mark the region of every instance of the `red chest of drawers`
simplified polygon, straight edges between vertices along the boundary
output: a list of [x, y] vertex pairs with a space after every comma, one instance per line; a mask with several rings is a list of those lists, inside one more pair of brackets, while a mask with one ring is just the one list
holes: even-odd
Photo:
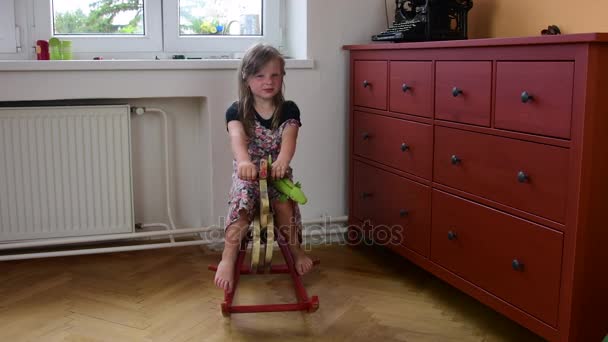
[[608, 331], [608, 33], [417, 43], [352, 45], [343, 47], [350, 53], [349, 162], [349, 221], [351, 233], [364, 233], [447, 282], [550, 341], [601, 341]]

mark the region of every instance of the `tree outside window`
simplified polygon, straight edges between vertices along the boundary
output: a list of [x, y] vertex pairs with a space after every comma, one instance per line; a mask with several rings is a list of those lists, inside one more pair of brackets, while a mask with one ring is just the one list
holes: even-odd
[[144, 4], [143, 0], [91, 0], [87, 1], [77, 0], [53, 0], [54, 26], [54, 31], [55, 35], [107, 34], [114, 35], [145, 35], [144, 20]]
[[[145, 35], [144, 8], [145, 4], [144, 0], [53, 0], [54, 35]], [[179, 7], [179, 36], [216, 35], [262, 36], [262, 1], [244, 0], [179, 0]]]

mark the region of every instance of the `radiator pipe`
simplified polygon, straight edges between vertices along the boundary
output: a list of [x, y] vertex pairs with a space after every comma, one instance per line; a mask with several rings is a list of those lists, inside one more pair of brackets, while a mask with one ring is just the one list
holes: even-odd
[[[95, 236], [62, 238], [55, 238], [39, 241], [41, 240], [7, 243], [0, 243], [0, 250], [6, 250], [41, 247], [64, 245], [94, 242], [102, 242], [133, 239], [145, 237], [165, 236], [168, 235], [172, 237], [175, 235], [211, 232], [221, 232], [221, 228], [214, 226], [209, 227], [187, 228], [182, 228], [169, 230], [167, 225], [163, 223], [152, 223], [148, 224], [144, 224], [143, 227], [163, 227], [168, 230], [131, 233], [124, 233]], [[334, 218], [303, 221], [303, 226], [319, 224], [324, 224], [327, 230], [327, 223], [343, 223], [347, 221], [347, 216]], [[202, 244], [212, 243], [218, 241], [200, 240]], [[6, 260], [4, 256], [0, 256], [0, 260]], [[173, 239], [171, 242], [175, 242]]]
[[189, 241], [165, 243], [149, 244], [114, 247], [92, 248], [74, 250], [62, 251], [44, 252], [20, 254], [6, 255], [0, 256], [0, 261], [5, 261], [26, 259], [43, 258], [66, 256], [81, 255], [106, 253], [143, 250], [163, 248], [198, 245], [210, 243], [203, 240], [195, 240], [193, 241]]
[[[111, 234], [96, 236], [81, 237], [55, 238], [40, 241], [40, 240], [0, 244], [0, 250], [41, 247], [64, 245], [82, 243], [111, 241], [131, 239], [146, 237], [199, 233], [212, 231], [218, 227], [201, 227], [199, 228], [185, 228], [168, 231], [155, 231], [132, 233], [127, 233]], [[161, 226], [164, 224], [151, 224], [145, 226]]]
[[[163, 109], [157, 108], [135, 107], [134, 109], [136, 114], [141, 115], [147, 112], [156, 112], [161, 114], [163, 120], [164, 146], [164, 158], [165, 180], [166, 201], [168, 218], [171, 230], [175, 230], [176, 228], [173, 218], [171, 200], [170, 173], [170, 166], [169, 159], [170, 161], [169, 146], [168, 119], [168, 115]], [[171, 236], [172, 240], [174, 238]]]
[[[18, 254], [0, 255], [0, 261], [6, 261], [27, 259], [57, 257], [67, 256], [95, 254], [143, 250], [211, 244], [217, 242], [212, 240], [195, 240], [191, 241], [174, 242], [174, 241], [161, 243], [98, 248], [87, 248], [61, 251], [41, 252], [37, 252]], [[61, 244], [82, 242], [105, 241], [129, 238], [137, 238], [143, 236], [157, 236], [170, 234], [195, 233], [218, 230], [218, 227], [204, 227], [202, 228], [189, 228], [177, 229], [174, 231], [160, 231], [125, 234], [117, 234], [95, 237], [69, 238], [55, 239], [45, 243], [40, 241], [26, 242], [7, 244], [1, 244], [0, 249], [7, 249], [11, 244], [15, 248], [30, 247], [49, 246], [55, 244]], [[303, 225], [324, 224], [327, 226], [327, 219], [303, 221]], [[332, 222], [343, 222], [347, 220], [346, 216], [333, 219]]]

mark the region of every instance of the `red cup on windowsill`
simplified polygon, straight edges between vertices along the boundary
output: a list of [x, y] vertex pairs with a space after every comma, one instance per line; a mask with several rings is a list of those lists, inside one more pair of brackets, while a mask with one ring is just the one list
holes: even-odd
[[37, 60], [48, 60], [50, 59], [49, 50], [49, 45], [48, 41], [42, 40], [37, 40], [36, 45], [36, 50]]

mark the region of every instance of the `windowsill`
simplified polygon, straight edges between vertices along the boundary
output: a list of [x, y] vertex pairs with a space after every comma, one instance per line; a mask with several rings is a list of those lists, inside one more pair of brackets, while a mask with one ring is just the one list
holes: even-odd
[[[141, 59], [137, 60], [76, 60], [62, 61], [14, 60], [0, 60], [0, 71], [61, 71], [118, 70], [191, 70], [214, 69], [237, 69], [240, 63], [240, 59], [211, 59], [189, 60], [146, 60]], [[310, 59], [286, 59], [286, 69], [310, 69], [314, 68], [314, 60]]]

